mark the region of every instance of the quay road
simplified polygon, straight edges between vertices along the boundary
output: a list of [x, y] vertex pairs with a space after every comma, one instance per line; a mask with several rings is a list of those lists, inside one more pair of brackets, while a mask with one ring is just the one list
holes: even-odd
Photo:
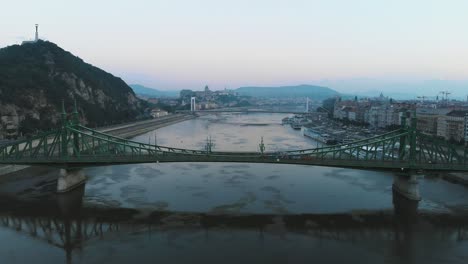
[[[129, 138], [163, 127], [187, 120], [195, 118], [196, 116], [189, 114], [173, 114], [154, 119], [146, 120], [123, 124], [104, 127], [96, 129], [97, 131], [119, 137], [125, 138]], [[29, 167], [25, 165], [0, 165], [0, 176], [25, 169]], [[33, 142], [33, 144], [37, 144], [40, 142]]]
[[99, 128], [98, 127], [97, 131], [119, 137], [124, 138], [129, 138], [134, 137], [159, 128], [171, 125], [176, 123], [195, 118], [195, 115], [185, 114], [174, 114], [154, 119], [140, 121], [127, 124], [117, 125], [109, 127]]

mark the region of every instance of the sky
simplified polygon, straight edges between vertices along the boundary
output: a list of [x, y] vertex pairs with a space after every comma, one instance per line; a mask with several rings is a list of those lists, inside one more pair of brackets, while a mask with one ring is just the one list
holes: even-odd
[[[56, 0], [28, 1], [17, 0], [13, 1], [0, 0], [2, 10], [0, 18], [0, 48], [34, 38], [34, 24], [39, 23], [40, 37], [53, 42], [90, 63], [123, 78], [128, 83], [137, 83], [160, 89], [202, 89], [206, 83], [213, 89], [236, 88], [240, 86], [272, 86], [302, 84], [335, 84], [338, 91], [345, 92], [386, 89], [390, 91], [407, 92], [407, 86], [397, 84], [423, 83], [430, 81], [468, 82], [468, 0], [325, 0], [287, 0], [283, 1], [267, 0], [186, 0], [147, 1], [91, 0], [70, 1]], [[454, 88], [454, 93], [467, 94], [462, 85]], [[436, 93], [438, 87], [426, 92]]]

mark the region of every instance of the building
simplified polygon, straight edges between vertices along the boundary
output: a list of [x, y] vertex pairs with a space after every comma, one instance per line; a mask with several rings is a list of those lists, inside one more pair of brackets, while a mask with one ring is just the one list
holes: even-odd
[[148, 99], [147, 100], [147, 101], [153, 104], [158, 104], [160, 100], [157, 98], [150, 98]]
[[351, 106], [343, 105], [336, 105], [334, 109], [333, 117], [339, 119], [349, 119], [349, 112], [350, 112], [352, 108]]
[[354, 109], [349, 109], [351, 110], [347, 111], [347, 118], [351, 121], [356, 121], [357, 113], [356, 115], [356, 110]]
[[447, 140], [458, 142], [462, 142], [465, 138], [466, 134], [466, 116], [468, 111], [458, 110], [454, 110], [442, 116], [438, 119], [437, 132], [437, 136], [441, 137]]
[[465, 144], [468, 148], [468, 112], [465, 116], [465, 134], [464, 141], [465, 139]]
[[210, 98], [212, 93], [209, 88], [207, 84], [204, 89], [204, 96], [205, 100], [206, 100]]
[[437, 135], [438, 133], [438, 127], [439, 119], [449, 113], [452, 110], [446, 109], [421, 108], [416, 109], [417, 119], [417, 129], [422, 132], [426, 134], [433, 135]]
[[385, 127], [397, 125], [401, 124], [400, 123], [400, 114], [399, 116], [400, 109], [395, 105], [386, 105], [385, 110], [385, 116], [386, 120]]
[[152, 110], [151, 109], [150, 115], [154, 118], [158, 118], [163, 116], [167, 116], [168, 114], [168, 112], [164, 110], [158, 109], [157, 108]]
[[333, 111], [333, 117], [337, 119], [347, 119], [351, 121], [355, 121], [362, 122], [361, 117], [363, 116], [362, 112], [362, 108], [358, 102], [357, 101], [353, 101], [347, 100], [348, 101], [344, 101], [336, 102]]
[[16, 138], [19, 136], [18, 131], [19, 127], [20, 119], [15, 110], [13, 109], [8, 109], [7, 112], [2, 115], [0, 115], [0, 139], [6, 138], [7, 139], [11, 139]]
[[6, 129], [5, 138], [8, 139], [16, 139], [18, 136], [18, 127], [12, 122], [10, 122], [6, 124]]
[[218, 107], [218, 105], [216, 103], [212, 102], [202, 102], [198, 104], [199, 108], [197, 109], [202, 110], [214, 109]]
[[363, 124], [368, 124], [374, 128], [385, 128], [390, 126], [399, 125], [401, 124], [400, 112], [410, 109], [407, 104], [394, 102], [381, 94], [379, 97], [371, 99], [351, 100], [341, 101], [337, 101], [334, 106], [333, 113], [335, 118], [340, 119], [346, 119]]
[[378, 128], [385, 128], [390, 126], [401, 125], [401, 118], [402, 114], [400, 113], [405, 110], [398, 105], [383, 104], [379, 106], [371, 106], [364, 114], [364, 122], [369, 124], [371, 127]]
[[368, 119], [367, 123], [369, 123], [371, 127], [378, 128], [384, 128], [391, 124], [392, 116], [387, 106], [372, 106], [369, 110]]
[[381, 107], [377, 106], [373, 106], [369, 109], [367, 117], [367, 124], [368, 122], [371, 127], [384, 127], [383, 123], [384, 121], [384, 117], [383, 119], [384, 113], [383, 115], [384, 112]]

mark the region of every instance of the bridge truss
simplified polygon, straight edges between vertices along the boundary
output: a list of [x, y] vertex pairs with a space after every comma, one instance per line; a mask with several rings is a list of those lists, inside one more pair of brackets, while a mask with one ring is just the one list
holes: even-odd
[[468, 171], [468, 148], [458, 147], [443, 140], [422, 133], [416, 130], [416, 117], [411, 118], [410, 125], [406, 123], [406, 118], [402, 118], [402, 128], [385, 134], [345, 144], [315, 148], [287, 151], [265, 152], [263, 147], [260, 152], [238, 152], [212, 151], [210, 147], [203, 150], [183, 149], [149, 144], [133, 141], [99, 132], [81, 125], [78, 120], [78, 113], [75, 107], [71, 120], [67, 120], [67, 114], [62, 112], [62, 124], [59, 129], [41, 134], [31, 138], [0, 146], [0, 164], [46, 165], [67, 168], [115, 164], [145, 163], [156, 162], [232, 162], [275, 163], [321, 165], [340, 167], [395, 169], [415, 169], [449, 171]]

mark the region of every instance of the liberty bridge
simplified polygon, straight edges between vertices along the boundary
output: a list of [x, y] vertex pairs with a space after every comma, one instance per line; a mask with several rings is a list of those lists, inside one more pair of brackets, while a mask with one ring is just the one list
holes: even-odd
[[403, 116], [401, 122], [401, 128], [381, 135], [345, 144], [313, 148], [283, 151], [267, 151], [262, 141], [259, 146], [259, 152], [213, 151], [212, 142], [207, 142], [205, 149], [201, 150], [178, 148], [138, 142], [106, 134], [84, 126], [80, 124], [76, 103], [70, 119], [62, 103], [61, 126], [55, 130], [43, 133], [31, 138], [0, 146], [0, 164], [11, 164], [60, 167], [63, 177], [59, 177], [58, 190], [66, 190], [84, 180], [84, 176], [74, 173], [68, 173], [84, 167], [120, 164], [173, 162], [228, 162], [294, 164], [354, 168], [398, 170], [399, 171], [416, 171], [420, 170], [435, 171], [468, 171], [468, 148], [461, 148], [435, 137], [422, 133], [416, 129], [416, 119], [414, 115], [410, 118]]

